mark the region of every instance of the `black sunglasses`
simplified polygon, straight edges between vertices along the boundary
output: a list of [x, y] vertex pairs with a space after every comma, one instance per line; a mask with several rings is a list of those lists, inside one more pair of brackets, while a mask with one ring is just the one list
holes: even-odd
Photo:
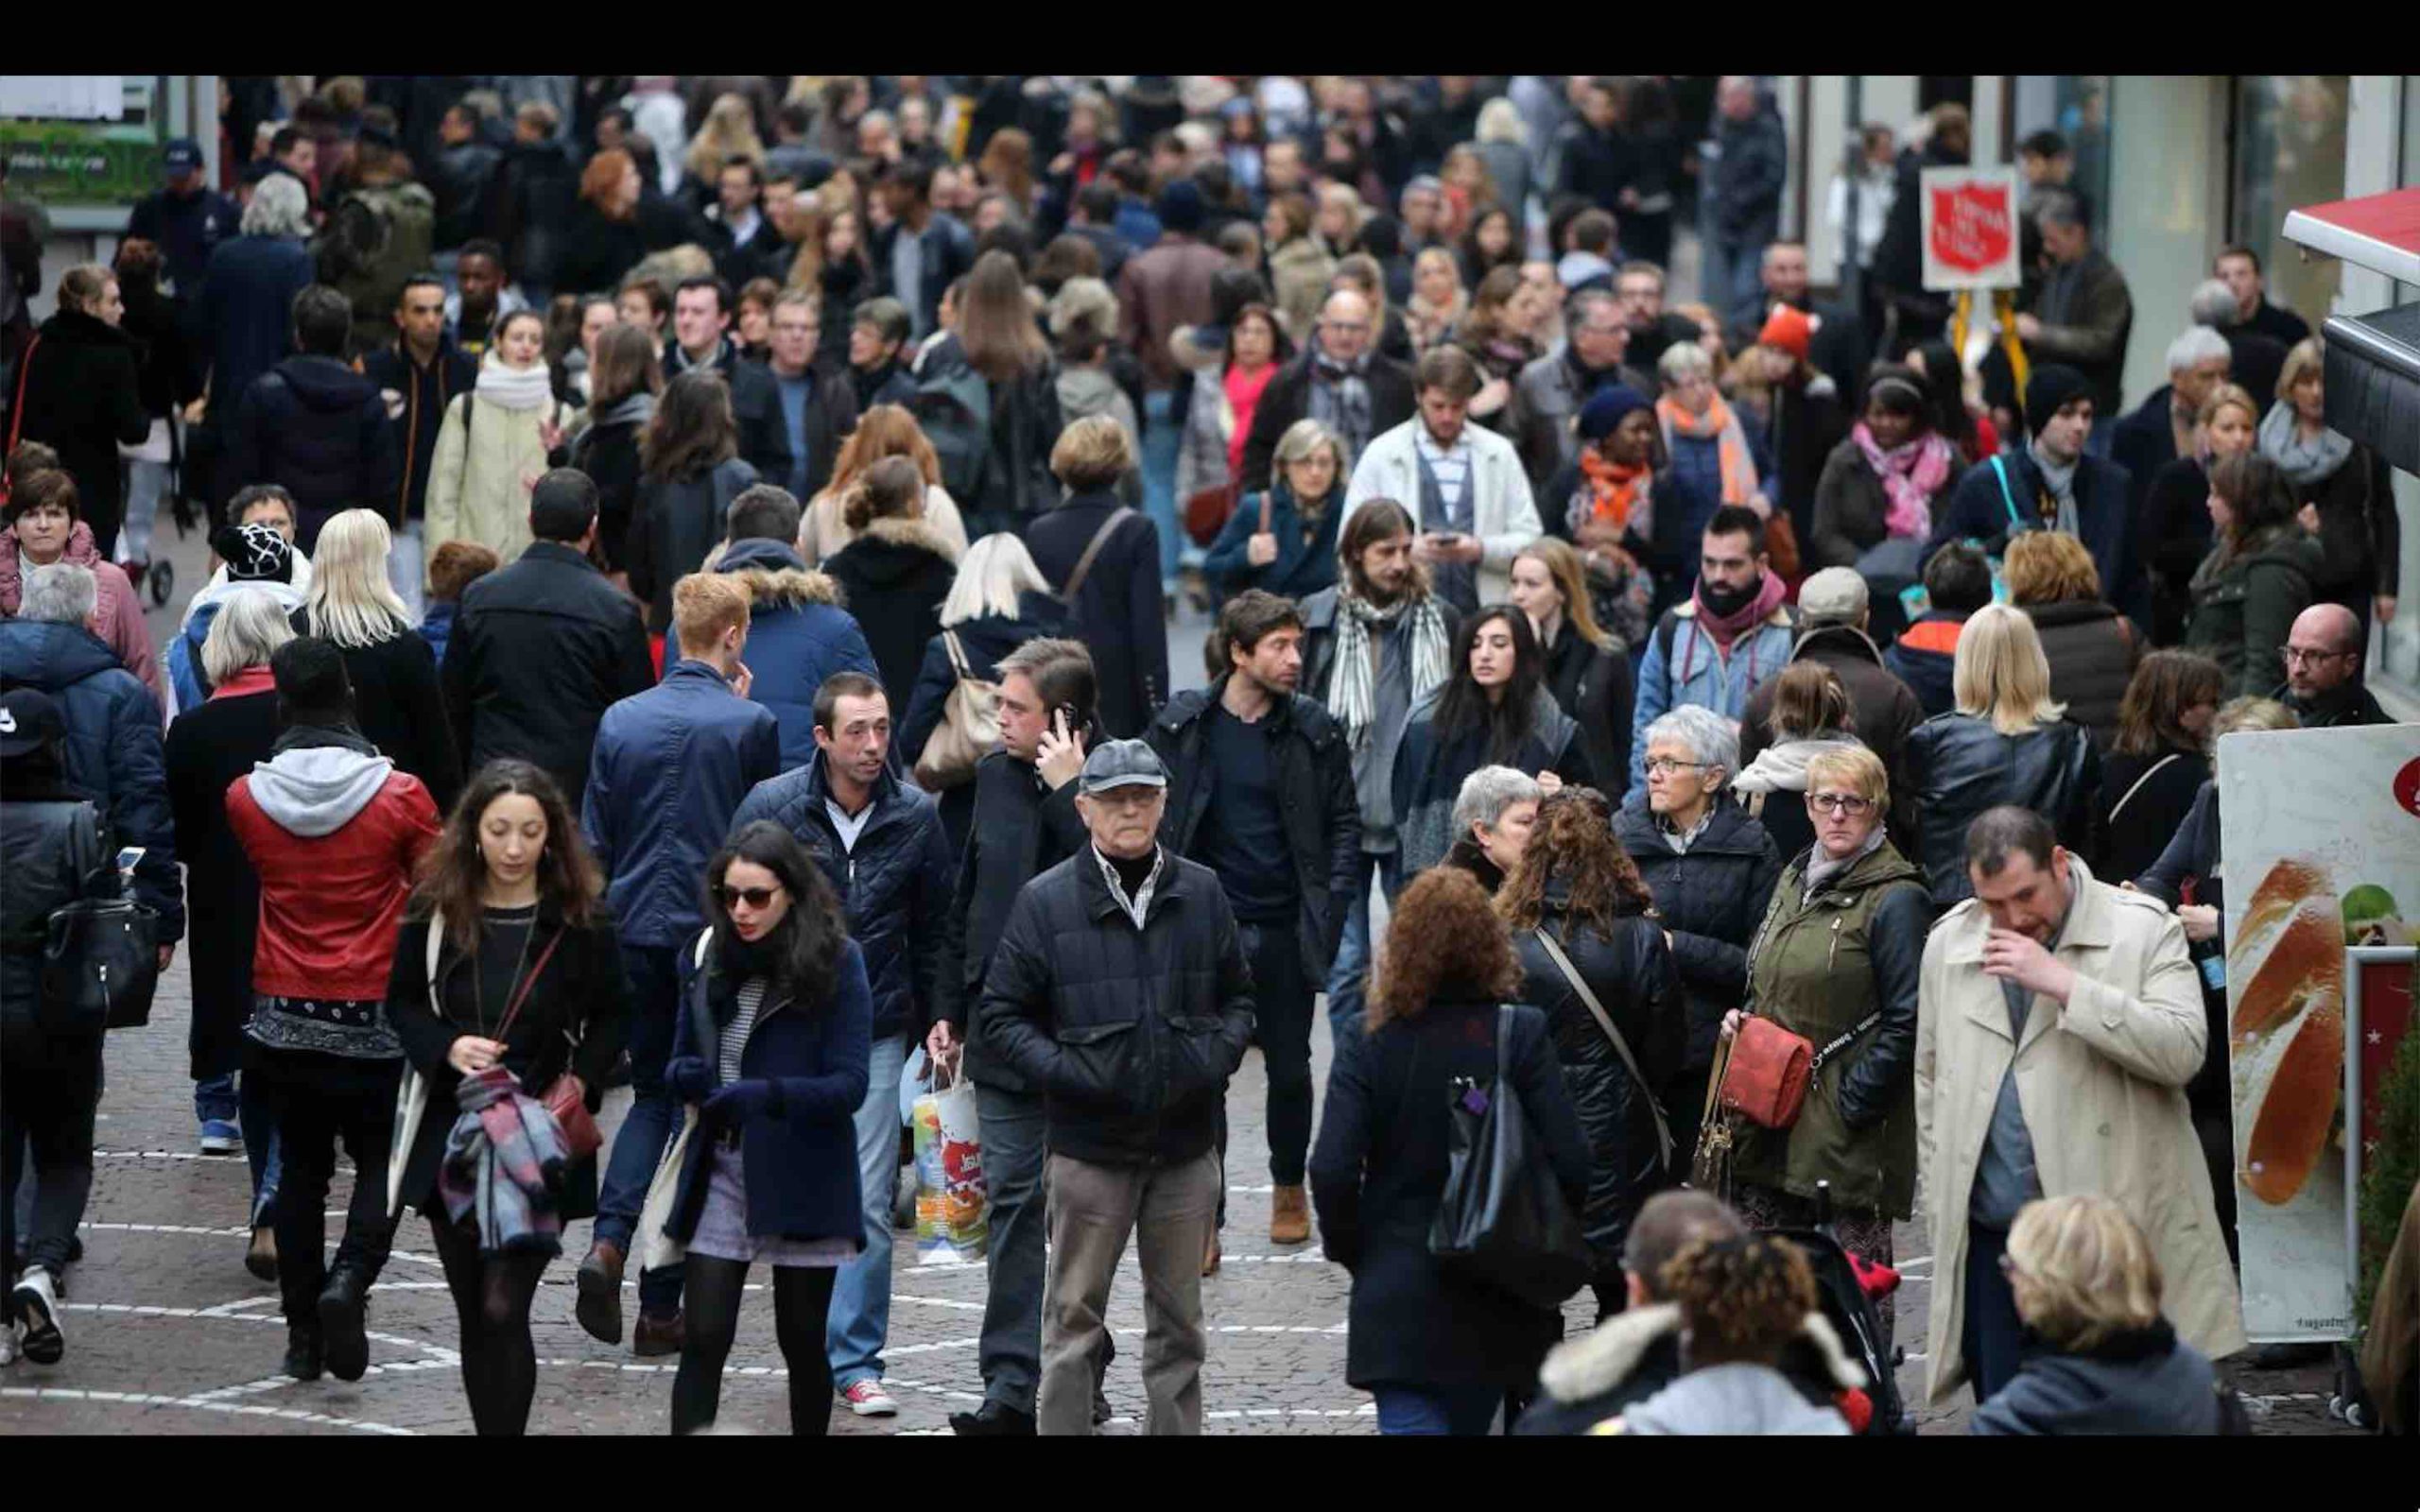
[[743, 901], [752, 909], [767, 908], [776, 896], [784, 890], [781, 886], [737, 888], [722, 885], [715, 889], [715, 894], [727, 910]]

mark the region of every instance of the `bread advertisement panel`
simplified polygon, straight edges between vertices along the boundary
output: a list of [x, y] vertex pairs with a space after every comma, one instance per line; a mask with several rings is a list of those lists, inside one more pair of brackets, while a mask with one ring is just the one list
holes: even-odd
[[2339, 1339], [2353, 1333], [2353, 1271], [2348, 1239], [2347, 1117], [2344, 1106], [2348, 946], [2411, 946], [2420, 911], [2420, 726], [2233, 733], [2219, 746], [2225, 983], [2237, 1210], [2245, 1327], [2255, 1341]]

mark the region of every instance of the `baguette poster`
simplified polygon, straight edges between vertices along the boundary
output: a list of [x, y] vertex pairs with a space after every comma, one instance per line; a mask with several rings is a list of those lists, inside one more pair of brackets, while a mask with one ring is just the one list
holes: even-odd
[[2345, 1167], [2347, 1110], [2343, 1106], [2347, 946], [2411, 946], [2420, 911], [2420, 725], [2234, 733], [2219, 747], [2225, 978], [2237, 1208], [2245, 1327], [2254, 1341], [2341, 1339], [2354, 1332]]

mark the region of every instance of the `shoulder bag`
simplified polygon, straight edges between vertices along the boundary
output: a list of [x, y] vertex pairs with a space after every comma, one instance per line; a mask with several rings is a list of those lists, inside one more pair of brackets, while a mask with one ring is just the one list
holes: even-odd
[[1629, 1046], [1594, 992], [1575, 967], [1558, 941], [1541, 925], [1532, 933], [1609, 1040], [1623, 1063], [1638, 1094], [1645, 1099], [1653, 1117], [1661, 1161], [1668, 1167], [1674, 1147], [1667, 1117]]
[[958, 632], [944, 629], [941, 634], [956, 678], [943, 704], [942, 715], [915, 762], [913, 773], [918, 784], [929, 792], [939, 792], [970, 782], [982, 757], [999, 747], [998, 683], [973, 678]]
[[1445, 1184], [1427, 1238], [1427, 1249], [1446, 1274], [1508, 1295], [1534, 1308], [1556, 1309], [1588, 1280], [1594, 1263], [1578, 1218], [1562, 1191], [1512, 1076], [1511, 1047], [1512, 1010], [1501, 1005], [1497, 1018], [1496, 1072], [1491, 1086], [1467, 1075], [1448, 1082], [1449, 1161]]
[[85, 880], [82, 895], [60, 906], [48, 917], [39, 990], [38, 1021], [47, 1033], [61, 1036], [97, 1035], [105, 1030], [147, 1025], [159, 974], [157, 911], [126, 895], [123, 875], [102, 855], [98, 813], [87, 802], [72, 822], [69, 839], [70, 863]]
[[1115, 530], [1137, 512], [1130, 507], [1120, 506], [1098, 528], [1071, 570], [1058, 595], [1072, 610], [1081, 588], [1098, 558]]
[[2104, 822], [2113, 824], [2131, 800], [2153, 776], [2171, 764], [2183, 758], [2181, 752], [2171, 752], [2145, 770], [2128, 789], [2108, 814]]
[[[660, 1270], [682, 1263], [686, 1246], [666, 1231], [673, 1214], [688, 1147], [699, 1123], [698, 1104], [683, 1105], [682, 1123], [658, 1163], [643, 1201], [633, 1237], [642, 1269]], [[702, 931], [694, 947], [693, 965], [701, 971], [714, 933], [709, 929]], [[685, 1003], [675, 1011], [686, 1012]]]
[[1806, 1092], [1823, 1063], [1881, 1020], [1877, 1009], [1819, 1050], [1808, 1040], [1756, 1014], [1744, 1014], [1718, 1083], [1723, 1108], [1769, 1129], [1786, 1130], [1793, 1126], [1803, 1108]]

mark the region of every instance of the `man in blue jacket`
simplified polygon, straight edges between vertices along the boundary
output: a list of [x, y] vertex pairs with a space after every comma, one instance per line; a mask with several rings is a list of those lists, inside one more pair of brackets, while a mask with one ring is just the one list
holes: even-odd
[[732, 818], [733, 833], [762, 818], [783, 824], [813, 853], [844, 904], [850, 936], [861, 947], [874, 1001], [868, 1089], [855, 1117], [867, 1243], [836, 1278], [825, 1340], [835, 1390], [858, 1416], [892, 1416], [898, 1404], [882, 1387], [882, 1354], [890, 1313], [892, 1238], [890, 1209], [899, 1152], [898, 1091], [909, 1042], [921, 1036], [933, 995], [944, 919], [951, 905], [952, 860], [933, 798], [902, 782], [889, 765], [891, 717], [880, 681], [863, 673], [843, 671], [828, 679], [815, 696], [815, 755], [804, 766], [756, 785]]
[[[678, 959], [702, 929], [700, 879], [748, 792], [778, 772], [779, 736], [773, 714], [749, 698], [750, 673], [740, 659], [751, 630], [748, 594], [728, 577], [701, 573], [683, 577], [673, 589], [673, 627], [678, 652], [660, 685], [612, 704], [599, 723], [582, 809], [582, 833], [609, 879], [607, 891], [632, 991], [629, 1044], [634, 1097], [604, 1170], [591, 1250], [579, 1268], [576, 1315], [588, 1333], [611, 1345], [621, 1341], [621, 1278], [647, 1191], [672, 1129], [674, 1105], [662, 1085], [679, 1010]], [[681, 1272], [677, 1269], [642, 1273], [634, 1349], [641, 1356], [675, 1352], [681, 1346]]]
[[1938, 511], [1927, 557], [1952, 540], [1973, 538], [1996, 557], [2010, 537], [2029, 530], [2052, 529], [2078, 536], [2094, 559], [2105, 599], [2148, 631], [2151, 612], [2149, 579], [2142, 563], [2125, 467], [2085, 451], [2097, 409], [2088, 378], [2077, 369], [2054, 364], [2033, 369], [2023, 395], [2029, 441], [2011, 455], [1987, 459], [1966, 472], [1953, 490], [1947, 507]]
[[1787, 667], [1796, 640], [1794, 611], [1784, 602], [1785, 583], [1770, 570], [1765, 522], [1746, 506], [1725, 505], [1717, 509], [1702, 533], [1700, 576], [1688, 598], [1664, 612], [1651, 636], [1640, 665], [1633, 730], [1630, 785], [1644, 790], [1648, 728], [1670, 710], [1693, 703], [1737, 722], [1756, 687]]
[[749, 696], [776, 714], [781, 733], [781, 771], [804, 766], [816, 752], [813, 708], [817, 695], [828, 678], [844, 670], [880, 676], [857, 620], [841, 606], [841, 590], [826, 574], [807, 567], [795, 549], [803, 511], [794, 496], [779, 487], [758, 483], [735, 496], [727, 514], [727, 544], [714, 570], [733, 576], [751, 597], [753, 682]]

